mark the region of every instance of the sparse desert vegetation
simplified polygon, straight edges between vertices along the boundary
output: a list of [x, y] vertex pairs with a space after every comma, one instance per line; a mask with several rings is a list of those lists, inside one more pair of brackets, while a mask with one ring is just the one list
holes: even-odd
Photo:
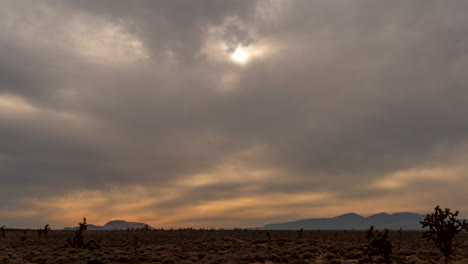
[[[67, 241], [75, 237], [77, 231], [50, 231], [47, 239], [38, 239], [37, 233], [5, 229], [5, 238], [0, 239], [0, 264], [29, 263], [65, 264], [70, 263], [90, 264], [111, 263], [259, 263], [328, 263], [332, 264], [359, 263], [385, 263], [385, 256], [377, 254], [370, 260], [367, 254], [371, 241], [391, 241], [392, 247], [389, 256], [390, 263], [407, 263], [416, 264], [444, 262], [444, 256], [433, 243], [422, 237], [423, 231], [392, 231], [380, 233], [374, 233], [375, 239], [366, 239], [366, 231], [318, 231], [302, 230], [302, 237], [298, 237], [298, 231], [230, 230], [197, 230], [193, 229], [175, 230], [125, 231], [96, 231], [86, 230], [84, 240], [95, 241], [100, 247], [91, 246], [87, 248], [70, 245]], [[452, 263], [468, 263], [468, 236], [466, 231], [458, 235], [458, 253]]]

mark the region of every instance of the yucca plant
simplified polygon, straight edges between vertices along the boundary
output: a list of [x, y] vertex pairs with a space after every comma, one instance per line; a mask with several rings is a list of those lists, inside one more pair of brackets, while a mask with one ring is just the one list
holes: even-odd
[[74, 246], [78, 248], [82, 248], [84, 244], [84, 233], [87, 229], [87, 227], [86, 218], [83, 218], [83, 222], [79, 223], [79, 228], [80, 229], [76, 230], [75, 235], [73, 241]]
[[46, 224], [43, 230], [43, 233], [46, 239], [48, 238], [48, 233], [50, 230], [50, 228], [49, 224]]
[[92, 244], [95, 248], [99, 248], [99, 245], [93, 240], [89, 240], [89, 241], [85, 243], [84, 236], [84, 234], [87, 229], [87, 227], [86, 218], [83, 218], [83, 222], [79, 223], [79, 228], [75, 231], [75, 235], [72, 241], [69, 237], [67, 240], [68, 244], [73, 247], [78, 248], [90, 248]]
[[48, 232], [50, 231], [50, 228], [48, 224], [47, 223], [43, 229], [38, 229], [38, 233], [39, 241], [42, 235], [43, 233], [44, 235], [44, 236], [47, 240], [48, 236]]

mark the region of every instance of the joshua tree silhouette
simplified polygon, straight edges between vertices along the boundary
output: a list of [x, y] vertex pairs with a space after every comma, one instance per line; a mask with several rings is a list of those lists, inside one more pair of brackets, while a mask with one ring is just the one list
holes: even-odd
[[455, 236], [464, 230], [468, 230], [468, 224], [465, 220], [461, 221], [457, 219], [459, 212], [452, 213], [449, 208], [445, 208], [443, 211], [439, 206], [439, 205], [435, 207], [435, 212], [431, 214], [427, 214], [424, 220], [420, 222], [423, 228], [429, 227], [429, 230], [423, 232], [423, 238], [425, 238], [429, 241], [433, 241], [438, 248], [444, 256], [445, 260], [445, 263], [450, 263], [452, 259], [456, 254], [455, 249], [458, 244], [454, 242]]

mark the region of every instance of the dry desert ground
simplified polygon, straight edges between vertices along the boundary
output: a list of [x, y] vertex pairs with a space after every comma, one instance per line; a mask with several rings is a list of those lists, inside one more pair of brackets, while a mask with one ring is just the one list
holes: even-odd
[[[227, 263], [370, 263], [364, 251], [369, 242], [365, 238], [365, 231], [304, 231], [301, 239], [296, 231], [233, 230], [163, 230], [141, 231], [85, 231], [85, 241], [94, 240], [99, 247], [92, 245], [88, 248], [74, 248], [67, 245], [67, 237], [72, 238], [75, 231], [50, 231], [48, 238], [38, 238], [37, 231], [30, 230], [25, 233], [20, 230], [6, 230], [6, 238], [0, 238], [0, 264], [21, 263], [40, 263], [44, 264], [77, 263], [89, 264], [112, 263]], [[390, 231], [390, 240], [393, 244], [392, 263], [442, 263], [442, 257], [437, 248], [420, 237], [423, 233], [415, 231]], [[468, 232], [458, 235], [459, 246], [457, 259], [453, 263], [468, 263]], [[374, 257], [375, 264], [383, 259]]]

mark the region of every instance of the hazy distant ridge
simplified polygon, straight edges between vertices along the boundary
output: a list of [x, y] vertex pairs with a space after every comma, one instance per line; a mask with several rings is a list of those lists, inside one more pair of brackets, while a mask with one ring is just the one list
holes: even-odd
[[[150, 228], [148, 229], [154, 229], [154, 228], [144, 223], [133, 222], [129, 222], [121, 220], [113, 220], [115, 221], [110, 221], [103, 226], [97, 226], [92, 224], [88, 224], [87, 230], [119, 230], [136, 229], [140, 229], [145, 228], [146, 225]], [[65, 230], [74, 230], [78, 228], [79, 227], [66, 227]]]
[[305, 230], [315, 230], [319, 229], [324, 230], [338, 230], [349, 229], [347, 230], [355, 229], [359, 230], [368, 229], [371, 225], [378, 229], [382, 229], [386, 228], [392, 230], [397, 230], [401, 228], [405, 230], [421, 230], [422, 228], [420, 222], [427, 216], [421, 214], [406, 212], [392, 214], [382, 213], [364, 217], [355, 213], [350, 213], [330, 218], [319, 218], [307, 219], [290, 222], [273, 224], [269, 224], [257, 229], [286, 230], [295, 230], [303, 228]]

